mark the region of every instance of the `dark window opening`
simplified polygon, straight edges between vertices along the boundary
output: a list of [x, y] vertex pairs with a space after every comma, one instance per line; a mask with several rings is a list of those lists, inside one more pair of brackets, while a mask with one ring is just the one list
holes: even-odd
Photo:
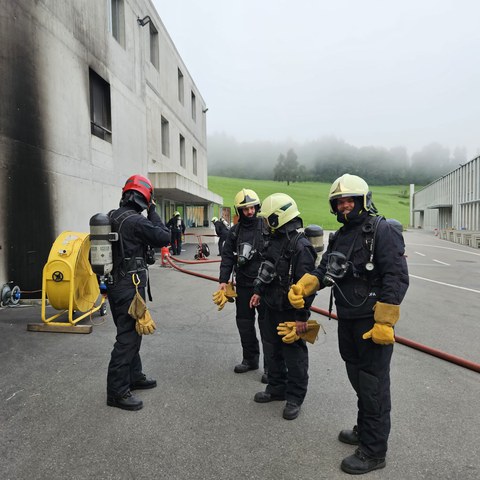
[[90, 69], [89, 72], [90, 96], [90, 107], [91, 129], [92, 134], [102, 139], [111, 143], [112, 139], [111, 122], [111, 110], [110, 85], [94, 71]]

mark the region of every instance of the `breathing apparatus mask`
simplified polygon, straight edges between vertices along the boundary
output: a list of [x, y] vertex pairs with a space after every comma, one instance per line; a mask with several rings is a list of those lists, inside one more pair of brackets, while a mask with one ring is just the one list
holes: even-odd
[[149, 265], [153, 265], [155, 262], [155, 252], [154, 248], [148, 245], [146, 250], [145, 259], [147, 264]]
[[350, 263], [347, 259], [345, 255], [339, 252], [334, 251], [328, 255], [327, 269], [324, 277], [323, 282], [325, 286], [331, 286], [335, 284], [339, 280], [343, 278], [347, 272], [349, 268]]
[[248, 263], [253, 257], [256, 251], [257, 250], [254, 250], [252, 245], [246, 242], [242, 243], [240, 243], [238, 247], [237, 259], [237, 263], [238, 267], [242, 267]]
[[273, 281], [276, 276], [275, 268], [275, 264], [265, 259], [261, 264], [259, 268], [258, 275], [254, 283], [258, 285], [259, 283], [268, 285]]

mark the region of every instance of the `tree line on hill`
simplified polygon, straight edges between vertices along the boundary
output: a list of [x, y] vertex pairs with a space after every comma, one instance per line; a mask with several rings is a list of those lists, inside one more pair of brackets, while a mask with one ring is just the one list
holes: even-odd
[[334, 137], [325, 137], [318, 140], [301, 144], [290, 141], [276, 142], [257, 141], [253, 142], [240, 142], [223, 134], [209, 135], [209, 175], [282, 181], [286, 183], [308, 181], [331, 182], [346, 172], [360, 176], [366, 179], [368, 183], [375, 185], [419, 184], [425, 185], [453, 170], [467, 161], [466, 148], [458, 147], [452, 152], [438, 143], [431, 143], [409, 156], [405, 147], [386, 148], [377, 146], [356, 147]]

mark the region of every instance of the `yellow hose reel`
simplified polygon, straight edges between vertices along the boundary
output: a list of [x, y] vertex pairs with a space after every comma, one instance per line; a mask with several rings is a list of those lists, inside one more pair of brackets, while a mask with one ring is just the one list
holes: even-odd
[[[46, 264], [43, 269], [42, 282], [42, 321], [51, 325], [63, 326], [74, 325], [84, 318], [101, 309], [101, 314], [105, 312], [104, 306], [105, 296], [101, 296], [100, 304], [96, 304], [100, 294], [100, 290], [96, 274], [93, 271], [89, 261], [90, 243], [90, 235], [86, 233], [67, 231], [60, 234], [53, 244]], [[62, 312], [47, 318], [45, 314], [47, 298], [52, 307]], [[68, 311], [68, 322], [52, 322], [57, 318]], [[72, 314], [76, 311], [86, 313], [74, 319]]]

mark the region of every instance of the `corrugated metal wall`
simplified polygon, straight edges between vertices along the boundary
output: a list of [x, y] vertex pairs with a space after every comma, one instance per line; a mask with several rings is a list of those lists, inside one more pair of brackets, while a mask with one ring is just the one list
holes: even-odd
[[411, 208], [413, 209], [413, 227], [429, 230], [437, 230], [480, 231], [480, 156], [472, 160], [432, 183], [423, 188], [414, 194]]

